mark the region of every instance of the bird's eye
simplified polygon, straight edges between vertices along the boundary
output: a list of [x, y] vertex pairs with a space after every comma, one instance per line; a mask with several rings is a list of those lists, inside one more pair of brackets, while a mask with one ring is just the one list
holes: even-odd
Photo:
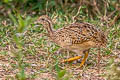
[[41, 20], [45, 20], [43, 17]]

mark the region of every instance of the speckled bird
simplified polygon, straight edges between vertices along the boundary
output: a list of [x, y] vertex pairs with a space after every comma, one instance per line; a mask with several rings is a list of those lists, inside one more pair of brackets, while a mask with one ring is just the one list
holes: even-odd
[[[97, 28], [93, 25], [89, 23], [84, 22], [82, 23], [73, 23], [69, 25], [63, 27], [57, 30], [53, 30], [53, 23], [51, 19], [46, 15], [41, 15], [43, 16], [40, 16], [36, 22], [36, 23], [41, 24], [42, 24], [44, 28], [48, 31], [48, 35], [51, 40], [58, 45], [63, 49], [65, 49], [76, 53], [81, 55], [84, 54], [84, 58], [81, 63], [80, 66], [81, 68], [85, 62], [88, 56], [89, 50], [91, 48], [105, 47], [107, 42], [106, 36], [105, 36], [103, 31]], [[67, 59], [62, 61], [63, 62], [68, 62], [76, 60], [81, 58], [81, 56], [75, 56], [77, 57]]]

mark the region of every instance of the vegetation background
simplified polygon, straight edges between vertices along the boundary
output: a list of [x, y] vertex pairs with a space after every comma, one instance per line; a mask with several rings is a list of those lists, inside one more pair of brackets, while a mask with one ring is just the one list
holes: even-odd
[[[120, 25], [120, 0], [0, 0], [0, 80], [120, 80]], [[64, 52], [61, 54], [54, 54], [54, 52], [58, 50], [59, 46], [49, 41], [49, 40], [45, 34], [46, 32], [42, 26], [37, 27], [39, 26], [35, 24], [34, 25], [35, 20], [41, 15], [45, 14], [49, 16], [50, 16], [53, 21], [54, 25], [54, 29], [56, 29], [60, 28], [65, 25], [75, 22], [88, 22], [93, 24], [97, 26], [101, 29], [105, 31], [106, 35], [108, 38], [108, 43], [106, 49], [101, 49], [102, 54], [101, 52], [102, 58], [100, 64], [100, 71], [98, 74], [96, 64], [97, 66], [97, 61], [96, 57], [97, 53], [97, 49], [91, 49], [88, 60], [89, 64], [86, 63], [83, 68], [79, 69], [75, 68], [78, 67], [80, 63], [73, 64], [75, 63], [69, 63], [61, 64], [58, 62], [62, 59], [74, 56], [76, 55], [74, 53], [70, 53]]]

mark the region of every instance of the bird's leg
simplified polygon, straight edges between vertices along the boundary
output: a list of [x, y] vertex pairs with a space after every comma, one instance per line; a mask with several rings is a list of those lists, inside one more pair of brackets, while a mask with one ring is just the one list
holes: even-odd
[[[82, 56], [78, 56], [64, 60], [60, 61], [63, 63], [66, 62], [69, 62], [80, 59], [81, 57]], [[66, 49], [60, 48], [59, 50], [54, 53], [57, 54], [65, 50]]]
[[63, 64], [65, 62], [69, 62], [77, 60], [81, 58], [81, 56], [77, 56], [72, 58], [71, 58], [61, 61]]
[[85, 52], [84, 58], [81, 62], [80, 66], [81, 68], [84, 64], [88, 56], [89, 50], [88, 50], [86, 51]]
[[[76, 56], [72, 58], [71, 58], [61, 61], [62, 63], [67, 62], [71, 62], [79, 59], [83, 56]], [[82, 53], [82, 52], [78, 50], [74, 50], [74, 52], [72, 49], [73, 52], [78, 53]]]

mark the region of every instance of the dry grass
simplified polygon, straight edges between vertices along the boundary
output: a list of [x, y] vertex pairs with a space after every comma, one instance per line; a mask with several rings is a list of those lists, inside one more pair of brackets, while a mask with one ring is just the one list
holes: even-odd
[[[75, 62], [70, 63], [66, 63], [60, 64], [59, 61], [66, 58], [71, 57], [77, 55], [73, 53], [68, 54], [67, 52], [63, 52], [60, 54], [54, 54], [54, 52], [58, 50], [59, 46], [49, 41], [48, 37], [44, 35], [46, 32], [42, 26], [36, 27], [36, 25], [31, 22], [33, 24], [29, 25], [31, 24], [26, 25], [25, 29], [22, 30], [21, 25], [21, 24], [25, 24], [28, 22], [25, 23], [25, 19], [23, 19], [23, 22], [19, 23], [20, 21], [14, 26], [10, 23], [8, 26], [7, 20], [5, 24], [2, 23], [0, 29], [0, 56], [0, 79], [3, 80], [17, 80], [15, 79], [22, 80], [102, 80], [109, 79], [111, 75], [112, 76], [116, 76], [112, 74], [108, 74], [108, 72], [113, 68], [109, 67], [114, 63], [115, 64], [119, 64], [120, 58], [119, 54], [120, 52], [120, 28], [119, 23], [112, 26], [113, 27], [106, 28], [106, 26], [99, 27], [102, 29], [108, 32], [108, 44], [106, 49], [102, 49], [102, 58], [100, 64], [100, 73], [97, 72], [97, 66], [96, 68], [97, 60], [96, 56], [97, 54], [97, 49], [91, 49], [88, 60], [89, 64], [86, 63], [82, 68], [78, 69], [80, 63], [73, 63]], [[55, 24], [54, 28], [57, 29], [64, 25], [68, 24], [72, 22], [66, 15], [60, 15], [56, 17], [57, 13], [52, 15], [52, 19], [53, 19]], [[94, 24], [97, 25], [101, 25], [102, 23], [101, 21], [97, 20], [90, 20], [89, 22]], [[21, 18], [17, 19], [21, 21]], [[88, 21], [87, 19], [83, 21]], [[31, 20], [34, 18], [30, 18]]]

